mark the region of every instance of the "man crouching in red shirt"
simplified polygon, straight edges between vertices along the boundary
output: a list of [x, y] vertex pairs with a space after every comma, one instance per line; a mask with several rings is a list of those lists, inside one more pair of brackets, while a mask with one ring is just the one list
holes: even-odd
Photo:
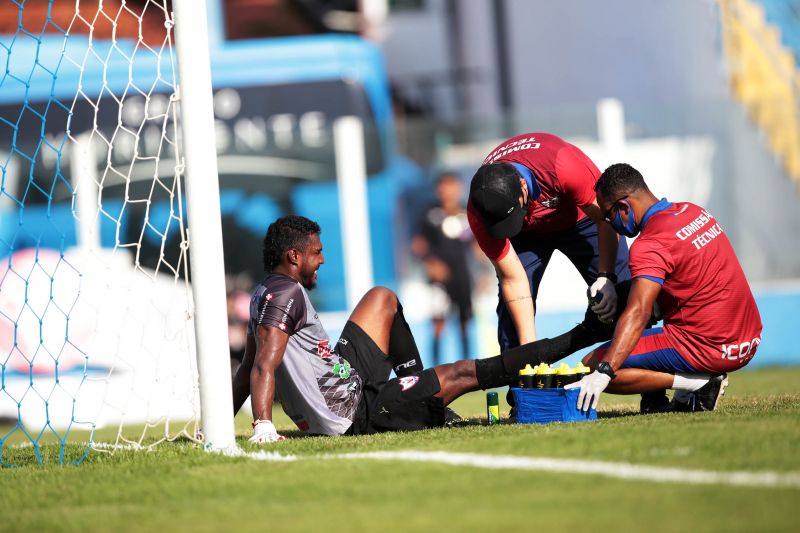
[[[596, 184], [597, 200], [606, 221], [622, 236], [639, 237], [631, 244], [629, 259], [632, 283], [626, 306], [617, 323], [612, 341], [602, 345], [587, 356], [583, 362], [595, 370], [570, 388], [580, 387], [578, 407], [584, 410], [596, 405], [602, 391], [618, 394], [642, 394], [642, 412], [669, 410], [692, 411], [712, 411], [727, 384], [727, 373], [742, 368], [752, 359], [761, 340], [762, 324], [753, 295], [730, 242], [714, 217], [701, 207], [687, 202], [670, 202], [653, 195], [637, 170], [626, 164], [614, 164], [603, 173]], [[655, 303], [659, 305], [664, 327], [645, 330]], [[671, 405], [667, 400], [666, 389], [676, 389]]]

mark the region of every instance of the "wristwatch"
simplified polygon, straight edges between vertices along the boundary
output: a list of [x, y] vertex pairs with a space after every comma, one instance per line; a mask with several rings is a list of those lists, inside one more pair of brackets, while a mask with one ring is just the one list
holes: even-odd
[[596, 366], [596, 371], [604, 374], [608, 376], [611, 380], [615, 379], [616, 375], [610, 364], [606, 361], [602, 361]]
[[616, 274], [612, 272], [598, 272], [597, 278], [598, 277], [604, 277], [608, 279], [612, 284], [616, 284], [618, 280], [618, 278]]

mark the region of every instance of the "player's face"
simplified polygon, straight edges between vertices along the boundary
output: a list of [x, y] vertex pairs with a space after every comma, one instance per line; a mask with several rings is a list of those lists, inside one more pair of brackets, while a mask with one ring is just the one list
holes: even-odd
[[322, 244], [318, 234], [314, 234], [309, 237], [307, 244], [306, 250], [301, 254], [302, 260], [300, 264], [300, 283], [307, 289], [313, 289], [317, 284], [317, 271], [324, 262], [324, 256], [322, 252]]
[[462, 190], [462, 186], [460, 182], [457, 178], [449, 178], [441, 181], [437, 188], [437, 195], [440, 201], [443, 206], [457, 205], [461, 203]]

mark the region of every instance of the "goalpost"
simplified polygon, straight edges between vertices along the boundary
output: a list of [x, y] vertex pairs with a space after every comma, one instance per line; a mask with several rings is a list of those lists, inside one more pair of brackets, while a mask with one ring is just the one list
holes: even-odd
[[80, 0], [65, 2], [27, 0], [0, 6], [0, 61], [8, 67], [0, 77], [0, 465], [34, 462], [81, 462], [90, 450], [154, 446], [166, 440], [198, 440], [201, 427], [207, 449], [234, 448], [223, 260], [205, 0]]

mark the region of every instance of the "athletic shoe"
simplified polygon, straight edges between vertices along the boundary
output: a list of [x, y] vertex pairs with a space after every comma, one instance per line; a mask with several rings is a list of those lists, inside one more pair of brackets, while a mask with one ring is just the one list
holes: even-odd
[[445, 407], [445, 418], [444, 427], [449, 428], [454, 428], [470, 426], [476, 425], [480, 425], [480, 423], [469, 419], [464, 419], [454, 411], [448, 407]]
[[641, 394], [640, 404], [640, 414], [649, 414], [667, 412], [670, 406], [670, 401], [665, 390], [660, 390]]
[[670, 411], [679, 412], [691, 412], [714, 411], [719, 398], [724, 395], [725, 389], [728, 384], [727, 374], [724, 373], [710, 378], [709, 382], [697, 390], [688, 395], [688, 401], [682, 401], [674, 399], [670, 406]]
[[449, 407], [445, 407], [445, 411], [444, 424], [445, 427], [457, 427], [459, 423], [464, 419]]

